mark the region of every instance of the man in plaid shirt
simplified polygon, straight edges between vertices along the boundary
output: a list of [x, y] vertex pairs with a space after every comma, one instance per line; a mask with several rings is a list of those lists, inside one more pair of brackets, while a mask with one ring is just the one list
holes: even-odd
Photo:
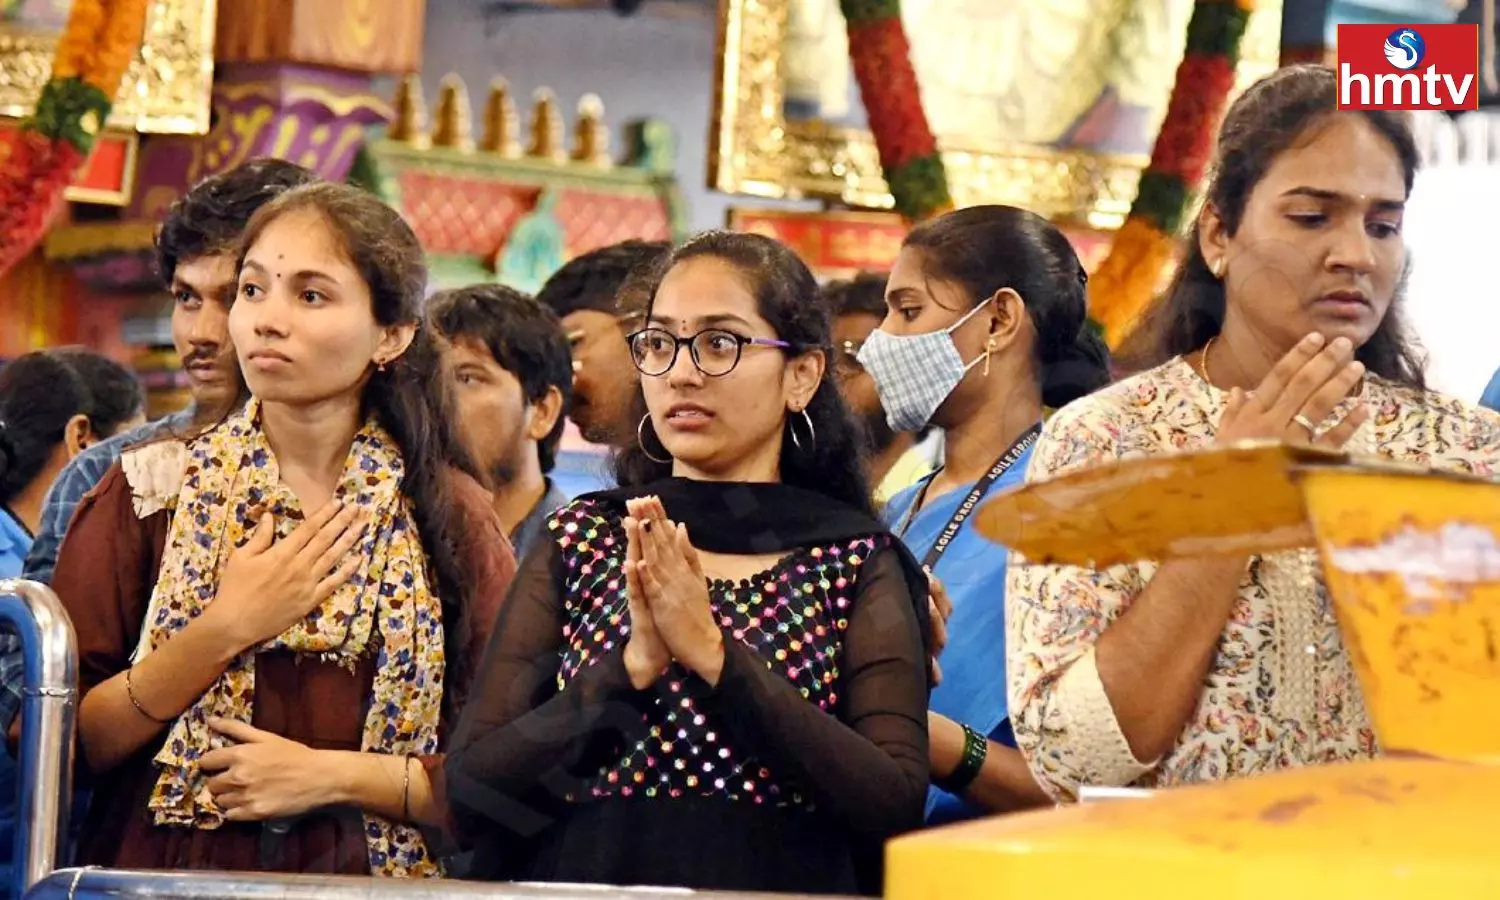
[[[98, 484], [127, 447], [170, 433], [189, 434], [206, 419], [222, 415], [243, 400], [244, 387], [227, 327], [227, 315], [236, 295], [239, 236], [254, 211], [288, 189], [318, 180], [316, 175], [294, 164], [274, 159], [257, 159], [199, 183], [175, 203], [157, 234], [155, 250], [160, 272], [174, 299], [170, 330], [194, 399], [190, 408], [94, 445], [73, 459], [56, 478], [45, 500], [41, 525], [27, 559], [23, 577], [49, 584], [71, 516], [84, 496]], [[0, 632], [0, 724], [13, 731], [23, 696], [23, 660], [18, 636], [7, 629]], [[0, 861], [8, 859], [11, 846], [10, 829], [14, 827], [14, 763], [7, 756], [0, 760]]]

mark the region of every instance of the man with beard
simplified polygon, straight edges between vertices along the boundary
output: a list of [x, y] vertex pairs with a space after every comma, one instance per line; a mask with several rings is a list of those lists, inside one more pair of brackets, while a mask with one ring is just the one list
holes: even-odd
[[933, 455], [924, 445], [924, 434], [896, 433], [890, 428], [873, 380], [856, 359], [867, 336], [880, 325], [886, 315], [885, 291], [887, 280], [884, 274], [862, 273], [851, 280], [829, 282], [823, 289], [823, 297], [831, 318], [834, 343], [834, 371], [841, 394], [862, 426], [869, 451], [869, 479], [875, 487], [874, 500], [878, 507], [900, 491], [918, 481], [933, 470]]
[[468, 454], [488, 480], [496, 510], [520, 559], [544, 530], [546, 518], [569, 499], [548, 477], [554, 466], [572, 388], [573, 373], [567, 337], [552, 310], [526, 295], [502, 285], [484, 284], [438, 293], [429, 300], [428, 324], [441, 339], [445, 375], [452, 384], [459, 431]]
[[563, 322], [575, 367], [570, 416], [587, 442], [614, 447], [634, 439], [637, 425], [628, 415], [638, 378], [625, 338], [631, 327], [617, 315], [617, 295], [631, 277], [647, 270], [671, 249], [668, 243], [630, 240], [586, 253], [568, 262], [543, 285], [536, 298]]

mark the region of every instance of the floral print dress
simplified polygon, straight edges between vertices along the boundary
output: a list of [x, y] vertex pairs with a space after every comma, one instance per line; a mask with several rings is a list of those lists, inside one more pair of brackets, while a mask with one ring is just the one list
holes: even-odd
[[[1378, 747], [1312, 550], [1251, 557], [1204, 683], [1202, 698], [1174, 747], [1161, 761], [1140, 761], [1133, 756], [1103, 688], [1094, 657], [1095, 641], [1147, 586], [1157, 567], [1151, 561], [1096, 570], [1079, 566], [1030, 564], [1021, 554], [1012, 554], [1006, 597], [1009, 696], [1017, 740], [1038, 783], [1058, 800], [1073, 799], [1083, 785], [1163, 786], [1235, 778], [1288, 767], [1371, 757]], [[1182, 357], [1067, 406], [1047, 422], [1027, 477], [1036, 481], [1120, 459], [1208, 447], [1214, 438], [1227, 395], [1204, 381]], [[1372, 416], [1352, 439], [1350, 449], [1420, 466], [1487, 475], [1500, 471], [1500, 416], [1443, 396], [1367, 376], [1359, 399], [1371, 406]]]

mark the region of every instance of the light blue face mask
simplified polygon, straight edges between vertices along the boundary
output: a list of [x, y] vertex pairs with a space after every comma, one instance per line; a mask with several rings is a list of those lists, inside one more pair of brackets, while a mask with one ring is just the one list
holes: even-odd
[[985, 354], [965, 365], [951, 335], [977, 313], [990, 305], [988, 301], [978, 305], [949, 328], [924, 334], [900, 336], [878, 329], [870, 333], [858, 355], [858, 361], [873, 378], [890, 427], [896, 432], [916, 432], [927, 426], [940, 406], [962, 381], [968, 371], [985, 359]]

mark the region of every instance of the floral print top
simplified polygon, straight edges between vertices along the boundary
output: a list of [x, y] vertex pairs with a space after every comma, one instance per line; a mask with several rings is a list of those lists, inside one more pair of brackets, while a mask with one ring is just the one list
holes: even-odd
[[[1157, 566], [1147, 561], [1098, 570], [1074, 566], [1032, 564], [1013, 553], [1006, 594], [1009, 694], [1017, 741], [1038, 783], [1059, 800], [1075, 798], [1081, 785], [1160, 786], [1234, 778], [1287, 767], [1368, 757], [1378, 749], [1313, 550], [1252, 557], [1204, 683], [1202, 698], [1171, 752], [1155, 763], [1134, 758], [1101, 683], [1093, 652], [1096, 640], [1147, 586]], [[1179, 358], [1071, 404], [1047, 421], [1027, 478], [1040, 480], [1119, 459], [1207, 447], [1214, 438], [1227, 395], [1204, 381], [1186, 359]], [[1446, 397], [1367, 376], [1359, 399], [1371, 406], [1372, 415], [1351, 440], [1350, 449], [1406, 463], [1484, 475], [1500, 472], [1500, 416]]]
[[[409, 757], [436, 753], [446, 660], [441, 604], [426, 577], [427, 562], [407, 500], [401, 492], [404, 462], [392, 438], [372, 419], [355, 437], [336, 496], [365, 510], [371, 524], [354, 551], [365, 563], [321, 605], [281, 635], [240, 655], [201, 698], [173, 722], [155, 760], [161, 772], [149, 803], [158, 825], [218, 829], [226, 820], [209, 793], [198, 759], [213, 746], [207, 720], [217, 716], [250, 724], [253, 715], [256, 655], [263, 650], [282, 649], [353, 663], [364, 655], [376, 658], [371, 702], [365, 716], [363, 750]], [[259, 403], [253, 399], [245, 409], [189, 443], [163, 442], [124, 455], [121, 463], [143, 488], [154, 479], [162, 484], [138, 492], [148, 505], [154, 501], [174, 508], [170, 531], [136, 655], [137, 660], [181, 630], [212, 602], [233, 551], [248, 542], [263, 512], [274, 513], [278, 540], [290, 534], [305, 518], [296, 498], [280, 479], [279, 468], [259, 422]], [[418, 829], [367, 814], [365, 828], [373, 873], [387, 876], [438, 875], [440, 870]]]

